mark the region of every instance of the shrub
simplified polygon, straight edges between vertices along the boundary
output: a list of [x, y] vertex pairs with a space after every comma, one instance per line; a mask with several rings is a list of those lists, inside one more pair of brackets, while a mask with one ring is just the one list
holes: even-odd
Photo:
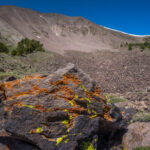
[[9, 51], [8, 47], [4, 44], [0, 42], [0, 52], [6, 53], [10, 52]]
[[134, 149], [132, 150], [150, 150], [150, 147], [139, 147]]
[[132, 45], [130, 43], [128, 46], [128, 50], [131, 51], [132, 49]]
[[144, 51], [145, 47], [144, 44], [141, 44], [140, 47], [141, 51]]
[[150, 50], [150, 42], [147, 42], [147, 41], [143, 43], [132, 43], [128, 44], [128, 50], [131, 50], [135, 47], [141, 50], [142, 51], [146, 50]]
[[17, 55], [17, 52], [14, 48], [11, 52], [12, 57], [13, 56]]
[[18, 41], [17, 47], [14, 51], [13, 49], [11, 53], [14, 57], [16, 55], [21, 56], [25, 54], [25, 55], [28, 54], [32, 53], [36, 51], [44, 51], [43, 46], [43, 44], [42, 44], [38, 41], [31, 39], [33, 40], [31, 40], [27, 38], [24, 38], [26, 39], [22, 39], [19, 43]]
[[110, 100], [114, 103], [124, 102], [128, 100], [125, 99], [114, 95], [110, 95], [108, 96]]
[[133, 118], [133, 121], [146, 122], [150, 122], [150, 113], [138, 112], [140, 113], [136, 113]]

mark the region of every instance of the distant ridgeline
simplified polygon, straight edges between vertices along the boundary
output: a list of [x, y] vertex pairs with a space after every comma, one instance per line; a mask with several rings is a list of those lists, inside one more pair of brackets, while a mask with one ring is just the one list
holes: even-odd
[[42, 45], [40, 42], [33, 39], [31, 40], [27, 38], [26, 38], [22, 39], [22, 40], [18, 42], [17, 47], [12, 49], [12, 47], [9, 47], [5, 45], [6, 44], [0, 42], [0, 52], [5, 53], [9, 53], [13, 56], [20, 56], [25, 55], [38, 51], [45, 51], [43, 47], [43, 43]]

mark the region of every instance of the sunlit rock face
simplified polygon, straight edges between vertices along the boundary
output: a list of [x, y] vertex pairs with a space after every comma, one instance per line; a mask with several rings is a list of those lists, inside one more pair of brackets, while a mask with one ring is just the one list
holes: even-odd
[[117, 130], [123, 129], [125, 125], [120, 112], [109, 100], [104, 98], [102, 92], [93, 80], [86, 74], [81, 70], [77, 68], [72, 64], [68, 64], [66, 68], [60, 69], [54, 73], [47, 76], [27, 76], [22, 79], [6, 82], [2, 83], [0, 87], [1, 108], [2, 112], [3, 112], [1, 121], [2, 123], [1, 128], [7, 133], [13, 137], [21, 140], [26, 141], [39, 148], [43, 150], [70, 150], [83, 149], [85, 146], [91, 148], [91, 150], [98, 149], [103, 146], [101, 139], [99, 142], [99, 138], [105, 136], [113, 136]]

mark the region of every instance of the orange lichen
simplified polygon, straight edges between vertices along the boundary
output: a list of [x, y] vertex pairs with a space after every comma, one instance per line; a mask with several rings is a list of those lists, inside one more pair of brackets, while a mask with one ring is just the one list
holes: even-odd
[[10, 150], [10, 146], [8, 145], [6, 145], [5, 150]]
[[[17, 87], [13, 87], [15, 86], [22, 86], [22, 83], [34, 79], [38, 80], [34, 82], [35, 83], [29, 82], [31, 88], [26, 91], [16, 92], [18, 93], [13, 92], [13, 95], [6, 98], [9, 100], [11, 100], [15, 98], [19, 98], [23, 96], [32, 95], [36, 95], [42, 93], [47, 93], [53, 95], [55, 99], [63, 98], [63, 99], [71, 105], [71, 109], [67, 109], [67, 111], [72, 118], [69, 122], [68, 124], [69, 128], [73, 123], [72, 119], [73, 119], [79, 115], [80, 114], [85, 114], [89, 115], [91, 119], [99, 116], [100, 115], [95, 112], [94, 114], [92, 109], [91, 111], [89, 108], [85, 108], [81, 106], [77, 105], [75, 99], [78, 99], [78, 97], [76, 93], [68, 86], [71, 81], [75, 86], [81, 86], [81, 87], [84, 91], [85, 97], [79, 98], [79, 100], [86, 99], [88, 102], [87, 107], [89, 107], [90, 103], [93, 103], [90, 101], [94, 101], [96, 103], [99, 101], [94, 97], [98, 97], [101, 101], [102, 99], [102, 107], [104, 111], [104, 115], [103, 113], [104, 118], [110, 121], [112, 121], [112, 119], [108, 114], [111, 108], [106, 104], [106, 101], [102, 94], [102, 91], [97, 88], [99, 87], [95, 87], [94, 91], [88, 91], [81, 82], [76, 75], [66, 74], [65, 74], [61, 80], [57, 80], [56, 82], [50, 82], [50, 85], [53, 86], [52, 90], [49, 90], [45, 88], [39, 88], [39, 83], [40, 79], [42, 79], [45, 77], [37, 76], [27, 76], [22, 79], [21, 79], [14, 81], [8, 82], [4, 82], [3, 86], [1, 87], [5, 88], [5, 87], [10, 90], [12, 90]], [[11, 111], [13, 107], [13, 106], [24, 107], [29, 107], [33, 109], [38, 110], [41, 112], [51, 112], [60, 110], [58, 111], [64, 111], [64, 107], [63, 109], [58, 107], [59, 108], [48, 109], [50, 108], [44, 108], [41, 104], [30, 107], [29, 105], [25, 105], [20, 102], [15, 102], [10, 105], [10, 107], [5, 107], [3, 108], [7, 111]], [[31, 132], [33, 132], [32, 129]]]
[[104, 113], [104, 118], [107, 119], [107, 120], [112, 122], [112, 118], [110, 116], [109, 117], [107, 113]]
[[78, 78], [77, 76], [69, 74], [65, 74], [64, 76], [63, 74], [63, 79], [62, 80], [58, 80], [54, 83], [55, 82], [51, 82], [49, 83], [53, 86], [64, 85], [70, 84], [69, 83], [70, 80], [73, 84], [74, 82], [74, 85], [78, 86], [81, 82]]
[[102, 91], [97, 88], [99, 87], [95, 87], [94, 92], [90, 92], [86, 90], [87, 91], [84, 91], [86, 95], [89, 99], [94, 100], [94, 102], [98, 102], [92, 97], [94, 96], [99, 97], [104, 103], [105, 99], [102, 95]]
[[42, 105], [36, 105], [35, 104], [34, 109], [39, 110], [42, 112], [45, 112], [49, 110], [45, 109]]
[[34, 132], [34, 130], [32, 129], [28, 132], [31, 134], [35, 133]]
[[7, 136], [5, 132], [2, 132], [1, 136], [3, 137]]
[[72, 113], [81, 114], [85, 111], [85, 108], [79, 107], [81, 108], [77, 108], [73, 107], [73, 108], [68, 109], [68, 112]]
[[39, 79], [44, 79], [46, 77], [40, 76], [26, 76], [25, 75], [24, 80], [28, 81], [26, 80]]
[[126, 113], [123, 111], [120, 113], [123, 115]]
[[74, 91], [70, 88], [69, 88], [66, 86], [61, 86], [59, 87], [58, 87], [54, 89], [52, 89], [54, 90], [49, 93], [51, 94], [55, 94], [55, 98], [58, 99], [58, 98], [62, 98], [66, 101], [74, 106], [76, 105], [75, 101], [74, 100], [75, 95], [76, 95]]
[[[16, 88], [21, 87], [23, 83], [33, 79], [40, 81], [38, 80], [42, 79], [46, 77], [36, 76], [26, 76], [22, 79], [20, 79], [13, 81], [5, 82], [1, 85], [0, 86], [0, 91], [3, 86], [3, 91], [7, 92], [7, 88], [8, 89], [12, 91]], [[43, 88], [44, 89], [40, 89], [36, 86], [34, 85], [33, 84], [32, 89], [28, 90], [29, 91], [23, 92], [13, 93], [13, 95], [6, 98], [9, 100], [12, 100], [10, 99], [16, 98], [22, 96], [31, 95], [29, 94], [34, 95], [39, 93], [43, 93], [47, 92], [47, 90]]]
[[40, 89], [37, 87], [35, 88], [34, 86], [34, 89], [26, 91], [27, 92], [22, 92], [14, 93], [13, 96], [10, 96], [6, 99], [11, 100], [14, 98], [18, 98], [23, 96], [32, 95], [36, 95], [40, 93], [49, 93], [49, 91], [45, 88]]
[[65, 81], [66, 80], [73, 82], [77, 87], [81, 82], [76, 75], [67, 74], [63, 76]]
[[37, 79], [37, 80], [45, 78], [46, 77], [36, 76], [26, 76], [22, 79], [20, 79], [13, 81], [5, 82], [3, 83], [6, 88], [10, 89], [14, 87], [15, 85], [20, 86], [21, 86], [21, 82], [25, 82], [30, 80]]
[[5, 86], [3, 82], [1, 85], [0, 83], [0, 93], [2, 91], [3, 92], [5, 88]]
[[20, 86], [20, 82], [21, 80], [19, 78], [18, 80], [7, 82], [5, 82], [3, 83], [6, 88], [10, 89], [15, 85], [16, 85]]

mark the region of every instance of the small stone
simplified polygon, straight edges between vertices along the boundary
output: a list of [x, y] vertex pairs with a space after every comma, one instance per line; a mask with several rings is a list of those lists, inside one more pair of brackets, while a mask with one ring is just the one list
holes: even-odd
[[12, 76], [9, 77], [4, 80], [7, 81], [12, 81], [16, 80], [16, 77]]

